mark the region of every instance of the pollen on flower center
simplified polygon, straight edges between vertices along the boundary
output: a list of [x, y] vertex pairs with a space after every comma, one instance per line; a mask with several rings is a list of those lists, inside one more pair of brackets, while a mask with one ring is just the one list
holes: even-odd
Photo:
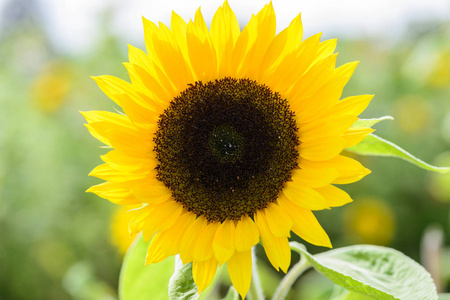
[[171, 102], [169, 106], [160, 117], [155, 138], [155, 150], [159, 163], [157, 167], [158, 177], [172, 192], [173, 198], [198, 216], [202, 215], [210, 221], [239, 220], [243, 214], [252, 216], [256, 210], [263, 209], [271, 202], [276, 200], [285, 183], [290, 179], [292, 170], [297, 166], [298, 146], [297, 128], [294, 116], [285, 99], [265, 86], [248, 79], [223, 78], [219, 80], [204, 83], [199, 81], [191, 85]]

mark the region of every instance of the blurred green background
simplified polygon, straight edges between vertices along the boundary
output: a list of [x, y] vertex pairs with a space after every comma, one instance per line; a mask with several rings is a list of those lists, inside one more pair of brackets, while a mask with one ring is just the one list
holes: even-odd
[[[123, 253], [128, 242], [124, 229], [126, 222], [122, 214], [116, 212], [117, 207], [105, 200], [84, 192], [88, 187], [101, 181], [86, 176], [100, 161], [99, 156], [107, 151], [84, 128], [80, 110], [113, 110], [114, 106], [88, 76], [109, 74], [128, 79], [121, 62], [127, 61], [127, 41], [115, 34], [110, 25], [114, 10], [107, 8], [98, 16], [102, 34], [87, 51], [68, 54], [57, 50], [44, 25], [37, 2], [13, 1], [3, 7], [3, 23], [0, 38], [0, 300], [43, 299], [65, 300], [117, 299], [117, 284]], [[450, 22], [432, 21], [409, 24], [407, 31], [396, 41], [389, 41], [382, 37], [338, 38], [338, 64], [356, 60], [362, 61], [344, 92], [344, 96], [369, 93], [377, 95], [362, 117], [394, 116], [395, 121], [387, 121], [376, 126], [377, 134], [396, 143], [426, 161], [441, 166], [450, 166]], [[450, 175], [431, 174], [405, 162], [389, 158], [358, 157], [373, 173], [360, 182], [345, 187], [355, 201], [343, 207], [316, 213], [336, 248], [360, 242], [394, 247], [422, 264], [432, 273], [441, 292], [450, 291], [450, 249], [448, 245], [449, 231]], [[326, 278], [314, 272], [309, 272], [296, 283], [291, 299], [329, 299], [336, 290]], [[268, 291], [280, 276], [265, 263], [260, 267]], [[318, 252], [324, 249], [306, 245], [311, 252]], [[261, 259], [266, 260], [262, 249], [258, 249]], [[37, 5], [14, 5], [19, 2]]]

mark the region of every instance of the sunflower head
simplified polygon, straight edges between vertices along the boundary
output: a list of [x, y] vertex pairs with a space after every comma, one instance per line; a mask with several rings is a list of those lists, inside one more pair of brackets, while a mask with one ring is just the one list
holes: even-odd
[[193, 262], [193, 276], [200, 292], [211, 283], [218, 265], [226, 263], [233, 284], [244, 299], [250, 285], [252, 265], [251, 250], [260, 240], [273, 267], [286, 272], [290, 264], [290, 250], [288, 242], [291, 231], [312, 244], [331, 247], [329, 239], [311, 211], [344, 205], [352, 200], [348, 195], [334, 185], [355, 182], [371, 172], [355, 160], [341, 155], [343, 149], [358, 143], [373, 130], [351, 126], [371, 100], [370, 94], [340, 99], [342, 90], [354, 71], [357, 63], [349, 63], [336, 68], [335, 40], [320, 41], [320, 34], [303, 40], [300, 15], [284, 30], [276, 35], [275, 14], [271, 4], [266, 5], [241, 31], [235, 15], [226, 2], [216, 11], [209, 30], [199, 9], [193, 21], [186, 22], [173, 12], [170, 28], [162, 24], [157, 26], [144, 18], [146, 52], [129, 46], [129, 63], [125, 64], [132, 83], [110, 76], [94, 77], [100, 88], [123, 110], [123, 114], [95, 111], [83, 113], [88, 122], [87, 127], [94, 136], [113, 149], [102, 157], [104, 163], [93, 170], [91, 174], [107, 181], [88, 190], [119, 205], [139, 205], [131, 212], [130, 233], [142, 232], [145, 240], [151, 240], [145, 263], [159, 262], [169, 256], [179, 254], [184, 263]]
[[248, 79], [237, 79], [227, 77], [206, 83], [198, 81], [172, 100], [168, 108], [160, 117], [155, 137], [158, 179], [164, 183], [172, 192], [173, 199], [198, 216], [203, 215], [209, 222], [222, 222], [227, 219], [237, 221], [244, 215], [253, 216], [256, 211], [266, 208], [268, 204], [276, 200], [284, 185], [291, 177], [291, 172], [297, 165], [298, 154], [297, 150], [298, 142], [297, 130], [294, 113], [289, 108], [287, 101], [266, 87]]

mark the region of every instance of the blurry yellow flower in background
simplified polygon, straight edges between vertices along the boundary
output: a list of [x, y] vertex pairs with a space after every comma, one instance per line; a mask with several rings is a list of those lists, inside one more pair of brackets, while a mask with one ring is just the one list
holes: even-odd
[[439, 57], [435, 62], [434, 67], [430, 75], [429, 80], [430, 85], [434, 87], [443, 88], [450, 88], [450, 51], [447, 50], [442, 52]]
[[132, 215], [129, 211], [137, 206], [119, 206], [115, 211], [111, 217], [110, 227], [111, 231], [111, 241], [113, 245], [117, 248], [120, 254], [124, 255], [135, 238], [130, 235], [128, 228]]
[[346, 235], [357, 243], [363, 243], [379, 245], [389, 245], [394, 235], [395, 229], [395, 218], [391, 208], [380, 199], [369, 197], [359, 199], [350, 206], [347, 207], [344, 213], [344, 224]]
[[130, 232], [135, 233], [143, 232], [144, 239], [150, 242], [145, 263], [155, 263], [178, 253], [184, 263], [193, 263], [192, 271], [199, 293], [210, 284], [219, 265], [226, 263], [232, 283], [243, 299], [250, 287], [252, 268], [252, 247], [261, 241], [267, 256], [274, 268], [286, 272], [291, 262], [289, 242], [291, 231], [312, 244], [331, 247], [331, 242], [312, 212], [344, 205], [352, 201], [349, 195], [334, 185], [358, 181], [371, 172], [354, 159], [340, 155], [343, 149], [355, 145], [372, 132], [371, 128], [351, 127], [372, 99], [372, 95], [354, 96], [339, 100], [343, 89], [356, 68], [357, 62], [348, 63], [336, 68], [335, 40], [320, 41], [320, 33], [302, 41], [303, 31], [300, 15], [291, 22], [290, 26], [276, 35], [275, 13], [271, 4], [266, 5], [241, 32], [235, 15], [226, 1], [216, 12], [209, 30], [199, 9], [194, 20], [187, 23], [176, 14], [172, 14], [171, 29], [160, 23], [159, 27], [144, 18], [144, 31], [147, 53], [129, 46], [129, 63], [125, 63], [132, 83], [107, 75], [94, 78], [105, 94], [122, 107], [124, 114], [99, 111], [84, 112], [88, 128], [94, 137], [114, 149], [102, 157], [105, 164], [98, 166], [89, 174], [107, 181], [88, 190], [119, 205], [142, 205], [131, 212]]
[[53, 60], [43, 67], [41, 72], [37, 76], [32, 84], [31, 91], [31, 99], [40, 110], [47, 113], [51, 113], [59, 109], [62, 105], [71, 88], [71, 82], [72, 74], [70, 66], [65, 62], [61, 60]]

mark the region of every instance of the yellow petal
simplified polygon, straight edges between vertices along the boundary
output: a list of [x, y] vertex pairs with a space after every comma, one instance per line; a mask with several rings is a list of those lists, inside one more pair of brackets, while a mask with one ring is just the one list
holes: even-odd
[[197, 286], [199, 294], [210, 284], [213, 279], [217, 269], [218, 264], [215, 258], [211, 258], [211, 259], [199, 262], [197, 261], [193, 261], [192, 271], [194, 280]]
[[285, 187], [282, 192], [290, 201], [301, 207], [313, 210], [320, 210], [329, 208], [328, 204], [323, 196], [317, 192], [313, 189], [304, 185], [294, 182], [287, 182]]
[[340, 172], [340, 176], [335, 180], [334, 179], [333, 183], [338, 184], [345, 184], [352, 183], [358, 181], [367, 175], [371, 173], [371, 171], [363, 166], [361, 163], [351, 158], [341, 155], [332, 160], [333, 166]]
[[186, 34], [187, 43], [191, 65], [196, 76], [197, 80], [209, 81], [217, 78], [217, 58], [214, 46], [209, 32], [200, 10], [198, 9], [195, 16], [195, 21], [188, 24]]
[[307, 209], [302, 208], [281, 197], [278, 200], [279, 205], [289, 214], [293, 221], [292, 231], [300, 237], [306, 241], [314, 245], [323, 246], [331, 248], [332, 247], [329, 238], [311, 211]]
[[121, 151], [115, 149], [110, 151], [106, 154], [101, 156], [102, 160], [113, 168], [121, 171], [125, 173], [146, 174], [150, 176], [157, 165], [156, 158], [149, 155], [145, 157], [134, 157], [125, 152]]
[[99, 123], [104, 124], [106, 123], [116, 127], [122, 127], [128, 129], [132, 131], [136, 131], [136, 128], [127, 116], [120, 115], [115, 113], [103, 111], [89, 111], [85, 112], [80, 112], [84, 117], [88, 123], [86, 126], [92, 135], [99, 140], [105, 144], [111, 147], [111, 143], [105, 130], [99, 130], [98, 126], [92, 126], [91, 124]]
[[86, 192], [91, 192], [114, 203], [124, 205], [138, 204], [142, 203], [131, 194], [131, 189], [134, 184], [139, 184], [142, 179], [136, 180], [131, 180], [120, 182], [107, 182], [96, 185], [89, 188]]
[[351, 147], [358, 144], [359, 143], [366, 137], [371, 133], [375, 131], [374, 129], [370, 128], [354, 127], [356, 128], [351, 128], [346, 131], [343, 136], [343, 137], [346, 141], [345, 148]]
[[235, 233], [236, 229], [233, 221], [227, 219], [219, 226], [214, 237], [213, 244], [213, 248], [215, 256], [220, 266], [224, 263], [232, 256], [235, 251]]
[[293, 51], [302, 43], [303, 35], [303, 27], [301, 19], [301, 14], [299, 13], [290, 23], [288, 27], [288, 40], [284, 53], [289, 53]]
[[260, 70], [267, 71], [265, 70], [270, 70], [273, 65], [278, 65], [285, 55], [280, 54], [285, 50], [285, 48], [288, 41], [289, 29], [290, 28], [286, 28], [276, 36], [268, 47], [260, 66]]
[[202, 231], [206, 228], [207, 224], [207, 220], [202, 216], [200, 216], [188, 227], [184, 235], [180, 245], [180, 257], [185, 265], [193, 260], [193, 250], [195, 243]]
[[163, 248], [165, 253], [169, 256], [175, 255], [180, 252], [180, 244], [187, 229], [195, 220], [196, 216], [192, 212], [184, 211], [179, 217], [171, 228], [161, 233], [161, 244]]
[[157, 263], [163, 260], [168, 256], [166, 255], [165, 255], [163, 250], [159, 242], [159, 234], [155, 235], [150, 244], [148, 248], [145, 260], [145, 265], [147, 265], [151, 263]]
[[187, 24], [180, 16], [173, 11], [172, 10], [171, 23], [171, 29], [172, 33], [177, 45], [178, 45], [182, 52], [185, 60], [189, 62], [189, 56], [187, 46], [186, 36]]
[[107, 139], [109, 145], [117, 149], [130, 154], [130, 155], [144, 157], [148, 156], [148, 152], [152, 151], [152, 140], [145, 138], [146, 136], [139, 131], [134, 128], [127, 127], [117, 123], [106, 121], [99, 122], [94, 122], [86, 125], [90, 131], [95, 133]]
[[164, 231], [168, 229], [173, 226], [176, 221], [181, 213], [182, 209], [182, 205], [172, 200], [169, 200], [154, 206], [152, 211], [149, 216], [145, 220], [143, 231], [143, 235], [146, 240], [150, 239], [156, 232]]
[[283, 58], [287, 55], [292, 53], [302, 42], [303, 30], [301, 19], [301, 13], [295, 18], [293, 19], [288, 27], [281, 32], [273, 39], [266, 52], [261, 62], [260, 68], [260, 72], [264, 72], [266, 70], [277, 67]]
[[174, 35], [165, 25], [161, 24], [159, 29], [151, 22], [144, 19], [144, 33], [146, 41], [148, 55], [154, 59], [157, 64], [164, 72], [171, 81], [177, 91], [182, 91], [187, 88], [187, 84], [195, 81], [192, 72], [192, 70], [189, 64], [186, 60], [180, 48], [177, 43], [176, 37]]
[[290, 232], [292, 225], [292, 221], [286, 213], [276, 204], [270, 203], [266, 209], [265, 208], [265, 213], [268, 226], [274, 236], [279, 237], [290, 237]]
[[259, 242], [259, 233], [258, 228], [252, 219], [249, 216], [245, 215], [237, 222], [235, 236], [235, 242], [236, 250], [242, 252], [250, 250], [251, 248]]
[[[142, 90], [138, 91], [136, 89], [136, 93], [134, 96], [129, 94], [118, 94], [114, 96], [120, 100], [122, 109], [126, 115], [128, 115], [133, 123], [138, 129], [145, 130], [143, 136], [153, 135], [156, 129], [157, 119], [161, 110], [162, 106], [155, 109], [154, 102], [146, 93], [145, 94]], [[145, 108], [138, 102], [150, 103], [149, 107]]]
[[286, 272], [290, 264], [291, 258], [291, 253], [288, 238], [286, 237], [275, 237], [269, 228], [264, 211], [259, 210], [255, 214], [255, 220], [259, 230], [264, 249], [269, 260], [275, 269], [278, 270], [280, 269]]
[[86, 111], [81, 113], [86, 120], [90, 125], [99, 123], [101, 124], [108, 123], [112, 127], [121, 127], [135, 132], [139, 131], [130, 119], [129, 117], [121, 114], [114, 113], [107, 111], [98, 111], [92, 110], [94, 111]]
[[174, 89], [174, 88], [170, 81], [164, 73], [155, 63], [150, 57], [141, 50], [130, 45], [129, 46], [129, 62], [132, 64], [137, 65], [141, 68], [153, 78], [157, 81], [158, 85], [164, 88], [165, 91], [170, 94], [170, 100], [178, 93]]
[[130, 76], [133, 86], [138, 94], [141, 93], [149, 97], [142, 97], [142, 99], [148, 101], [145, 101], [148, 108], [154, 112], [154, 114], [159, 116], [168, 105], [169, 101], [173, 100], [170, 92], [163, 86], [159, 82], [157, 78], [155, 78], [151, 75], [144, 69], [138, 65], [130, 63], [124, 63], [124, 67], [125, 66]]
[[331, 183], [340, 184], [344, 184], [351, 183], [357, 181], [361, 179], [365, 176], [371, 172], [364, 167], [357, 161], [351, 158], [344, 156], [340, 155], [328, 160], [322, 161], [318, 161], [300, 160], [299, 166], [304, 169], [310, 169], [321, 170], [325, 169], [332, 168], [338, 171], [340, 175]]
[[152, 58], [154, 53], [153, 35], [157, 34], [158, 30], [159, 30], [157, 26], [151, 21], [143, 17], [142, 17], [144, 33], [144, 36], [147, 53], [148, 54], [150, 58]]
[[231, 60], [235, 43], [240, 33], [240, 29], [238, 21], [234, 13], [229, 6], [228, 1], [224, 1], [223, 7], [219, 8], [213, 17], [210, 28], [211, 35], [217, 55], [218, 71], [218, 76], [219, 78], [227, 76], [231, 76]]
[[102, 134], [97, 132], [95, 129], [90, 126], [90, 124], [85, 124], [85, 126], [89, 131], [92, 136], [104, 144], [110, 147], [111, 147], [111, 143], [108, 139], [108, 138], [103, 135]]
[[[320, 88], [316, 91], [308, 91], [303, 94], [293, 101], [297, 101], [298, 102], [292, 106], [295, 110], [297, 118], [300, 123], [305, 123], [318, 118], [321, 117], [323, 112], [328, 110], [336, 104], [337, 104], [341, 96], [343, 88], [348, 80], [346, 77], [337, 75], [335, 74], [332, 79], [322, 86], [315, 84], [315, 87], [319, 86]], [[327, 75], [325, 73], [322, 77]]]
[[353, 201], [348, 194], [344, 191], [334, 186], [330, 185], [316, 189], [316, 191], [320, 193], [325, 198], [327, 202], [330, 207], [336, 207], [341, 206]]
[[[237, 74], [241, 67], [243, 58], [244, 58], [247, 50], [248, 45], [250, 42], [250, 37], [249, 30], [245, 28], [249, 27], [249, 23], [240, 34], [237, 39], [235, 45], [231, 58], [231, 66], [229, 71], [232, 77], [238, 78]], [[250, 21], [251, 23], [253, 18], [255, 18], [253, 15]], [[254, 24], [254, 20], [252, 24]]]
[[149, 183], [134, 186], [131, 191], [133, 195], [143, 203], [158, 204], [164, 202], [172, 197], [172, 193], [163, 183], [159, 181], [154, 176], [155, 180], [152, 182], [147, 182]]
[[81, 112], [81, 113], [89, 124], [91, 123], [102, 122], [108, 122], [125, 127], [132, 129], [136, 129], [132, 122], [131, 122], [127, 116], [111, 112], [103, 111], [87, 111], [85, 112]]
[[110, 75], [104, 75], [102, 76], [92, 77], [96, 82], [102, 91], [111, 99], [121, 106], [127, 116], [132, 120], [142, 124], [153, 124], [154, 108], [149, 101], [143, 99], [135, 90], [132, 84]]
[[317, 62], [325, 58], [330, 55], [332, 55], [336, 47], [337, 43], [337, 39], [332, 39], [321, 42], [319, 45], [319, 47], [316, 55], [317, 55], [316, 59], [313, 63]]
[[322, 187], [327, 185], [334, 181], [339, 175], [338, 171], [332, 168], [323, 168], [319, 169], [307, 168], [303, 168], [301, 169], [297, 169], [293, 170], [292, 175], [292, 181], [299, 184], [314, 188]]
[[[333, 75], [336, 62], [337, 54], [329, 56], [313, 65], [304, 73], [299, 74], [297, 78], [298, 79], [292, 89], [287, 95], [291, 102], [292, 107], [297, 110], [307, 107], [307, 103], [303, 103], [311, 98], [315, 94], [316, 94], [328, 84]], [[315, 47], [317, 52], [320, 36], [312, 40], [312, 37], [303, 42], [308, 44], [307, 47]], [[307, 65], [305, 62], [303, 68], [305, 69], [312, 64], [310, 60]], [[316, 52], [310, 54], [312, 60]], [[327, 99], [323, 99], [327, 105]], [[305, 48], [304, 52], [307, 51]]]
[[341, 100], [331, 109], [331, 113], [338, 114], [348, 114], [352, 115], [357, 116], [363, 112], [367, 107], [374, 96], [375, 95], [359, 95], [357, 96], [353, 96], [345, 98]]
[[201, 233], [193, 246], [193, 257], [194, 261], [202, 261], [211, 259], [214, 255], [213, 248], [213, 240], [215, 236], [217, 229], [219, 226], [219, 222], [212, 222], [207, 225]]
[[320, 40], [320, 34], [316, 34], [308, 38], [304, 41], [291, 53], [286, 55], [280, 62], [277, 67], [262, 73], [261, 81], [266, 83], [271, 89], [280, 93], [283, 98], [287, 98], [291, 101], [293, 97], [290, 91], [294, 92], [295, 89], [294, 84], [302, 79], [304, 73], [314, 60]]
[[313, 121], [306, 123], [298, 124], [301, 129], [301, 138], [304, 143], [310, 139], [326, 138], [336, 136], [342, 136], [345, 132], [347, 130], [358, 120], [358, 117], [348, 114], [338, 114], [334, 113], [329, 115], [325, 115], [322, 119], [317, 119]]
[[112, 100], [117, 104], [120, 106], [121, 105], [119, 100], [114, 95], [119, 94], [124, 92], [128, 89], [127, 88], [131, 87], [131, 84], [113, 76], [107, 75], [104, 76], [97, 76], [91, 77], [97, 84], [102, 91]]
[[148, 176], [148, 174], [137, 173], [127, 173], [117, 169], [113, 168], [109, 164], [105, 163], [105, 164], [100, 165], [93, 169], [89, 174], [89, 176], [93, 176], [101, 179], [109, 181], [118, 182], [137, 179], [140, 179]]
[[233, 63], [237, 71], [236, 77], [240, 78], [244, 77], [255, 78], [259, 77], [258, 67], [260, 64], [266, 49], [275, 36], [276, 30], [276, 22], [275, 15], [272, 4], [270, 3], [265, 5], [257, 15], [251, 18], [249, 22], [242, 32], [244, 35], [240, 35], [236, 43], [236, 48], [240, 48], [245, 49], [241, 56], [243, 59], [239, 64]]
[[314, 161], [320, 161], [332, 159], [341, 153], [346, 143], [345, 139], [341, 136], [337, 136], [325, 138], [320, 138], [310, 139], [303, 142], [300, 135], [301, 142], [299, 148], [299, 155], [303, 158]]
[[344, 79], [342, 83], [344, 87], [353, 74], [356, 68], [359, 63], [359, 61], [354, 61], [356, 62], [350, 62], [343, 65], [337, 68], [336, 67], [335, 74], [336, 72], [336, 77]]
[[250, 287], [252, 274], [252, 257], [251, 250], [243, 252], [236, 251], [232, 257], [228, 260], [227, 265], [229, 275], [234, 287], [244, 300]]
[[[328, 68], [331, 62], [333, 66], [337, 55], [337, 54], [329, 56], [322, 61], [318, 63], [305, 74], [292, 91], [296, 93], [292, 97], [293, 106], [292, 106], [300, 123], [304, 123], [317, 118], [321, 117], [323, 112], [328, 110], [332, 107], [337, 104], [341, 96], [344, 87], [353, 73], [358, 63], [356, 62], [348, 63], [330, 72]], [[322, 64], [326, 69], [320, 74], [312, 71], [318, 69]], [[314, 76], [319, 76], [319, 81], [324, 83], [322, 86], [314, 80]], [[331, 73], [331, 78], [328, 77]]]
[[141, 207], [128, 211], [128, 214], [130, 214], [129, 231], [130, 237], [134, 237], [135, 235], [139, 233], [143, 230], [144, 223], [145, 217], [146, 219], [151, 212], [153, 210], [148, 206], [141, 206]]
[[153, 63], [146, 53], [140, 49], [135, 47], [131, 45], [128, 45], [128, 56], [130, 64], [134, 64], [138, 65], [149, 73], [151, 73], [153, 69]]

